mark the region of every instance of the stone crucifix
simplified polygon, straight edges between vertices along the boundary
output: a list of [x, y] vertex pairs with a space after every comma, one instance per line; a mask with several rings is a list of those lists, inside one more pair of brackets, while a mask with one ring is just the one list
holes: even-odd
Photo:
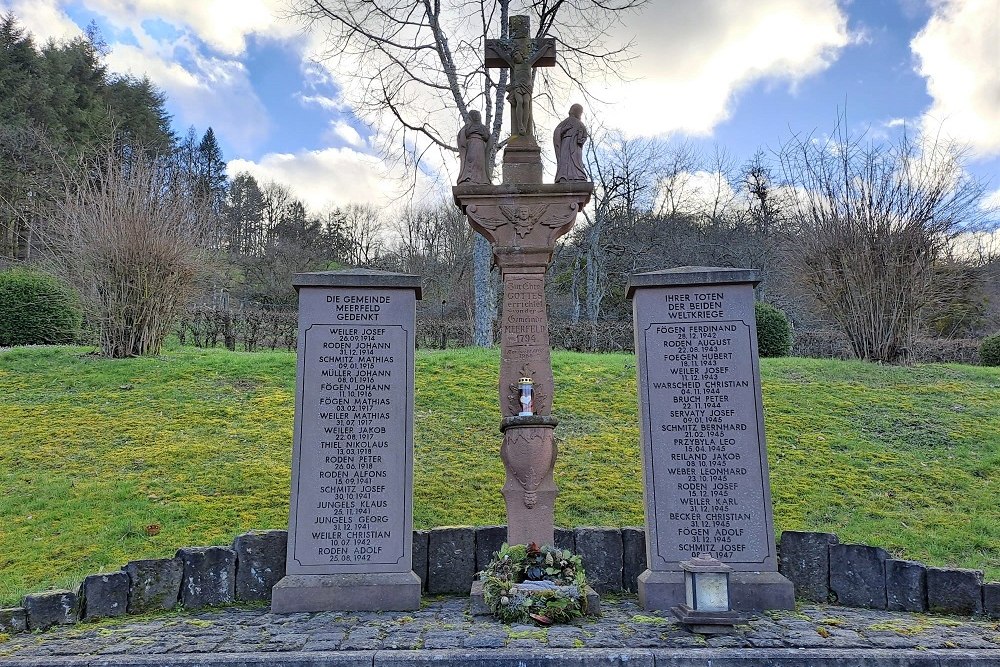
[[[533, 134], [531, 104], [533, 67], [556, 65], [555, 39], [529, 39], [529, 17], [516, 15], [509, 20], [510, 38], [486, 40], [486, 67], [506, 67], [512, 70], [508, 96], [511, 106], [511, 136], [504, 147], [502, 184], [485, 183], [485, 178], [462, 179], [453, 188], [454, 199], [476, 231], [490, 242], [494, 259], [501, 272], [504, 289], [501, 322], [501, 358], [498, 388], [503, 438], [500, 453], [507, 473], [502, 491], [507, 511], [507, 543], [550, 545], [554, 543], [554, 506], [558, 491], [553, 474], [557, 453], [554, 431], [559, 421], [553, 414], [554, 383], [551, 360], [545, 285], [546, 270], [551, 262], [557, 239], [571, 230], [578, 213], [587, 205], [593, 190], [592, 182], [568, 177], [558, 183], [544, 185], [540, 149]], [[462, 132], [472, 131], [468, 123]], [[468, 162], [468, 151], [461, 157]]]
[[485, 64], [487, 68], [509, 68], [511, 72], [507, 98], [510, 104], [511, 137], [530, 137], [533, 142], [532, 95], [533, 67], [551, 67], [556, 65], [556, 51], [555, 40], [551, 38], [530, 38], [530, 16], [510, 16], [508, 24], [508, 39], [487, 39], [485, 45]]

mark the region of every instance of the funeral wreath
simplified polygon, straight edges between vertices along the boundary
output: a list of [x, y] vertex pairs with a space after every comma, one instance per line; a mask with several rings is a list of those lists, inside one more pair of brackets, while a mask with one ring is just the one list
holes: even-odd
[[526, 622], [531, 619], [541, 624], [565, 623], [586, 613], [586, 580], [581, 558], [567, 550], [562, 550], [547, 546], [539, 547], [533, 543], [528, 545], [504, 545], [480, 576], [483, 583], [484, 601], [493, 614], [500, 620], [507, 623]]

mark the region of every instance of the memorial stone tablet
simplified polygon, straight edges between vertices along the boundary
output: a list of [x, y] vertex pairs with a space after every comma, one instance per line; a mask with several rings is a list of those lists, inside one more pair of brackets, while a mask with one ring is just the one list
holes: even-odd
[[415, 276], [371, 272], [330, 272], [295, 276], [299, 295], [299, 335], [295, 425], [286, 578], [276, 585], [272, 595], [274, 611], [301, 611], [325, 609], [408, 609], [419, 605], [419, 581], [412, 572], [412, 466], [414, 314], [420, 284]]
[[[748, 580], [737, 573], [771, 573], [778, 576], [763, 419], [754, 309], [755, 273], [748, 270], [686, 268], [633, 276], [630, 292], [633, 296], [641, 426], [643, 441], [648, 571], [673, 574], [660, 579], [681, 582], [679, 562], [707, 553], [733, 568], [737, 582]], [[656, 575], [646, 574], [647, 588]], [[759, 599], [744, 608], [761, 607]]]

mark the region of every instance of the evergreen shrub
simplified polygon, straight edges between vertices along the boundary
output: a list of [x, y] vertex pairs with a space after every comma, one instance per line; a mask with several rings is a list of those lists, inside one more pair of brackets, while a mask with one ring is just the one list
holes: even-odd
[[1000, 366], [1000, 334], [986, 337], [982, 342], [980, 346], [980, 358], [982, 366]]
[[769, 304], [762, 302], [755, 302], [755, 312], [757, 327], [757, 336], [759, 353], [760, 357], [781, 357], [790, 355], [792, 345], [792, 336], [790, 322], [784, 313], [779, 309]]
[[0, 273], [0, 346], [9, 346], [39, 344], [55, 344], [72, 342], [78, 335], [82, 321], [81, 311], [75, 294], [55, 276], [17, 268]]

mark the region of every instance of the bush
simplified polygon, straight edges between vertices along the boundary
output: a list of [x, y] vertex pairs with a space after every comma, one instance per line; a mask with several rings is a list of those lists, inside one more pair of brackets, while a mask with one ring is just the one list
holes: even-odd
[[124, 151], [111, 147], [98, 170], [81, 169], [68, 184], [66, 197], [58, 203], [57, 215], [52, 219], [53, 257], [70, 277], [98, 331], [102, 355], [113, 358], [158, 354], [171, 327], [197, 289], [198, 278], [206, 271], [209, 222], [212, 215], [207, 199], [193, 196], [195, 186], [185, 175], [139, 151]]
[[981, 364], [984, 366], [1000, 366], [1000, 334], [986, 337], [982, 342], [979, 348]]
[[791, 326], [788, 319], [782, 311], [771, 305], [761, 302], [755, 302], [755, 313], [757, 325], [757, 336], [759, 353], [760, 357], [780, 357], [789, 355], [792, 345]]
[[19, 269], [13, 269], [0, 274], [0, 346], [39, 344], [54, 344], [70, 342], [76, 337], [81, 326], [82, 318], [75, 294], [58, 279], [50, 275]]

